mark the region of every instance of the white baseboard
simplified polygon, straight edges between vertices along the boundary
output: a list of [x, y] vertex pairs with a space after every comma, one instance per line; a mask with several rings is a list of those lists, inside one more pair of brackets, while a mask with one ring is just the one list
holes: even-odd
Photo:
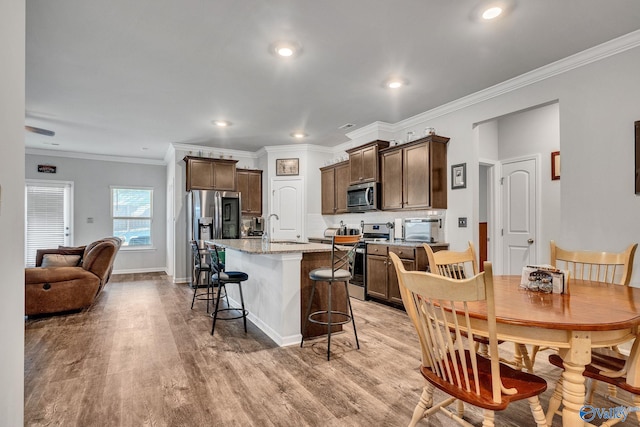
[[116, 275], [119, 274], [123, 274], [144, 273], [148, 273], [161, 272], [166, 273], [167, 269], [164, 267], [157, 267], [153, 268], [147, 268], [125, 269], [115, 270], [111, 273]]
[[187, 277], [179, 278], [174, 277], [173, 282], [174, 284], [191, 283], [191, 277]]
[[[279, 335], [279, 334], [249, 311], [247, 318], [250, 321], [256, 326], [263, 332], [280, 347], [295, 345], [299, 345], [302, 338], [302, 334], [296, 334], [289, 336], [283, 336]], [[231, 306], [240, 307], [240, 303], [229, 296], [229, 301]]]

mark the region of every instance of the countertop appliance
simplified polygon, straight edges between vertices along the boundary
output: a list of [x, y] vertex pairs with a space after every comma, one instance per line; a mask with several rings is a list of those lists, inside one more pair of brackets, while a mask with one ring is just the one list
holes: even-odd
[[379, 209], [379, 191], [380, 187], [379, 183], [373, 182], [367, 182], [369, 183], [356, 184], [350, 185], [347, 189], [347, 210], [350, 212], [365, 212]]
[[437, 243], [442, 241], [443, 221], [441, 217], [429, 217], [425, 218], [406, 218], [404, 221], [404, 241], [417, 241], [431, 243]]
[[260, 236], [263, 234], [264, 230], [264, 218], [262, 217], [253, 217], [251, 220], [251, 235], [254, 236]]

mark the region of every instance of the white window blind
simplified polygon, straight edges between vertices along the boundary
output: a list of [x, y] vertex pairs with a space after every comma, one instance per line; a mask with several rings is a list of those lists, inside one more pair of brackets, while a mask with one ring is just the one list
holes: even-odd
[[26, 209], [25, 266], [35, 266], [36, 249], [56, 248], [60, 245], [68, 245], [70, 232], [69, 228], [69, 218], [71, 183], [26, 183]]
[[152, 243], [151, 225], [152, 223], [153, 189], [149, 188], [133, 188], [111, 187], [111, 195], [113, 230], [113, 235], [123, 239], [123, 247], [151, 247]]

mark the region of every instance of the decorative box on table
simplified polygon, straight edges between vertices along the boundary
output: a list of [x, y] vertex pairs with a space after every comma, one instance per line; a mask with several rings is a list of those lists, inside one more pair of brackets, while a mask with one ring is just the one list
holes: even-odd
[[530, 265], [523, 268], [521, 279], [521, 286], [533, 290], [537, 290], [549, 292], [550, 289], [553, 293], [564, 294], [569, 294], [568, 282], [568, 272], [561, 270], [549, 265]]

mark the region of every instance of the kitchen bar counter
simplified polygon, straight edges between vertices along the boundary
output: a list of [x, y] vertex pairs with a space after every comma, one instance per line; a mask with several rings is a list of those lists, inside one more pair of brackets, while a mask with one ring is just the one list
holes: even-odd
[[[312, 282], [309, 278], [309, 272], [316, 268], [330, 265], [331, 245], [317, 243], [272, 243], [263, 251], [261, 239], [222, 239], [205, 241], [209, 246], [214, 245], [225, 248], [225, 265], [227, 271], [242, 271], [247, 273], [250, 278], [242, 285], [245, 307], [249, 312], [249, 320], [271, 338], [278, 346], [296, 345], [300, 343], [304, 321], [303, 317], [308, 304]], [[312, 306], [313, 311], [325, 309], [327, 299], [325, 286], [321, 286], [317, 289]], [[346, 294], [337, 286], [332, 294], [332, 306], [341, 310], [346, 310]], [[326, 334], [326, 327], [310, 323], [305, 338]], [[230, 285], [227, 290], [233, 306], [239, 306], [240, 297], [237, 286]], [[341, 331], [341, 325], [335, 326], [333, 331]]]
[[207, 241], [208, 244], [215, 244], [226, 249], [231, 249], [250, 254], [275, 254], [298, 253], [331, 252], [331, 246], [326, 244], [318, 243], [288, 242], [270, 242], [267, 248], [262, 248], [262, 239], [250, 238], [242, 238], [240, 239], [224, 239]]

